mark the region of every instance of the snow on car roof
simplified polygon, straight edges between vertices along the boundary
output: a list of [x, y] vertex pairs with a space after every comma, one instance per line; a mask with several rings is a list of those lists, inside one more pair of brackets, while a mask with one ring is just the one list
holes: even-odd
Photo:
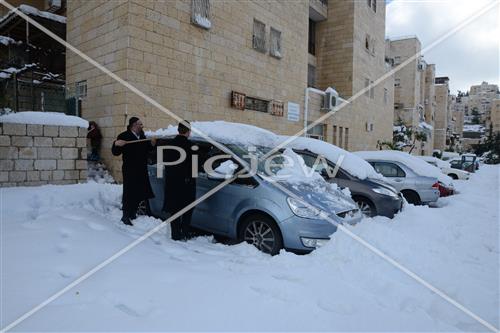
[[435, 177], [441, 182], [447, 185], [452, 183], [452, 179], [446, 175], [443, 174], [439, 168], [433, 166], [421, 159], [411, 155], [405, 152], [400, 151], [388, 150], [381, 150], [377, 151], [360, 151], [353, 153], [367, 160], [372, 160], [376, 159], [381, 160], [386, 160], [399, 162], [405, 165], [411, 169], [417, 174], [422, 176]]
[[[372, 166], [362, 158], [334, 145], [324, 141], [316, 139], [303, 137], [296, 137], [293, 141], [288, 144], [287, 147], [302, 150], [308, 150], [316, 154], [322, 155], [331, 162], [336, 163], [343, 157], [341, 168], [343, 169], [352, 175], [360, 179], [372, 178], [379, 179], [385, 179], [382, 175], [376, 172]], [[289, 138], [289, 136], [280, 136], [283, 141]]]
[[[217, 141], [223, 143], [238, 143], [243, 144], [246, 146], [250, 145], [272, 147], [276, 146], [279, 141], [279, 136], [269, 131], [252, 125], [222, 121], [196, 121], [191, 123], [191, 127], [193, 128], [192, 135], [193, 138], [203, 138], [200, 134], [195, 131], [197, 130]], [[169, 136], [177, 134], [177, 125], [169, 125], [167, 128], [146, 132], [146, 136]]]
[[29, 111], [22, 111], [20, 112], [11, 113], [0, 116], [0, 123], [10, 123], [33, 124], [47, 125], [64, 126], [76, 126], [86, 128], [88, 128], [88, 121], [83, 119], [79, 117], [67, 115], [63, 113], [59, 112], [51, 112]]
[[418, 156], [418, 158], [420, 158], [427, 162], [432, 162], [436, 164], [439, 168], [451, 168], [450, 164], [446, 161], [444, 161], [438, 158], [431, 156]]

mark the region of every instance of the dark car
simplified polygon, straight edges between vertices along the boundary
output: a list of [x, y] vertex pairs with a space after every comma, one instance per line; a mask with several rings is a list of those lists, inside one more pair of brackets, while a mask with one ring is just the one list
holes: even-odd
[[[354, 176], [342, 168], [338, 168], [338, 171], [334, 174], [335, 164], [329, 160], [325, 159], [329, 166], [325, 166], [323, 162], [319, 164], [313, 169], [318, 172], [328, 181], [332, 183], [336, 183], [341, 188], [349, 188], [353, 199], [358, 205], [362, 213], [366, 216], [372, 217], [378, 215], [386, 216], [392, 219], [396, 213], [401, 210], [403, 202], [401, 194], [392, 186], [380, 180], [367, 178], [361, 179]], [[313, 168], [319, 154], [306, 150], [293, 150], [297, 153], [302, 156], [307, 166]], [[327, 172], [326, 167], [331, 168], [331, 172]]]

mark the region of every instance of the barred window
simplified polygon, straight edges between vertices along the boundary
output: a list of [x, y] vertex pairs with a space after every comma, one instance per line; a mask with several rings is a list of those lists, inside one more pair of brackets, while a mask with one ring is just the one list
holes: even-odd
[[283, 57], [282, 56], [282, 49], [281, 36], [281, 32], [271, 27], [270, 34], [270, 55], [279, 58]]
[[191, 22], [196, 25], [205, 29], [210, 29], [212, 25], [210, 19], [210, 0], [192, 0], [191, 6], [192, 4]]
[[259, 21], [254, 19], [253, 32], [253, 37], [252, 42], [253, 48], [260, 52], [266, 53], [265, 25], [265, 24]]
[[76, 82], [75, 87], [75, 95], [78, 97], [86, 97], [87, 95], [87, 81], [85, 80], [81, 81]]
[[262, 112], [266, 112], [267, 114], [269, 107], [269, 101], [251, 97], [246, 96], [245, 101], [245, 109], [257, 111]]

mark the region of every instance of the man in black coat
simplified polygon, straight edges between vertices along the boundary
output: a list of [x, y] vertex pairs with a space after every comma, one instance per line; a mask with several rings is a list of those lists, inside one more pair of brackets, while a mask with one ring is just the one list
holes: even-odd
[[[169, 145], [178, 147], [184, 150], [186, 157], [182, 162], [169, 165], [165, 167], [165, 198], [163, 210], [173, 215], [196, 200], [196, 181], [192, 174], [192, 158], [193, 154], [189, 137], [191, 133], [189, 122], [184, 120], [178, 124], [178, 134], [174, 139], [169, 142]], [[190, 222], [193, 209], [190, 209], [178, 218], [171, 222], [171, 238], [174, 240], [186, 240], [190, 235]], [[169, 149], [165, 151], [164, 162], [173, 162], [180, 160], [180, 154], [177, 150]]]
[[155, 137], [149, 141], [145, 141], [134, 143], [134, 141], [146, 139], [143, 130], [143, 123], [136, 117], [129, 118], [129, 124], [126, 131], [118, 135], [117, 140], [113, 142], [112, 149], [113, 155], [117, 156], [122, 155], [123, 161], [122, 167], [123, 183], [122, 209], [123, 213], [121, 220], [125, 225], [133, 225], [130, 219], [135, 219], [139, 203], [144, 200], [154, 197], [154, 195], [149, 180], [147, 166], [147, 160], [148, 152], [154, 149], [156, 142]]

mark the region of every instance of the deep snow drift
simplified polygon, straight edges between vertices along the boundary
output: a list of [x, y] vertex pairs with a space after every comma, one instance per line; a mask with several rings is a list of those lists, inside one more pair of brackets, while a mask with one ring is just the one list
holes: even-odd
[[[169, 226], [163, 229], [16, 327], [13, 331], [130, 331], [177, 330], [228, 331], [257, 330], [346, 331], [487, 331], [483, 326], [371, 252], [339, 230], [326, 246], [304, 257], [285, 252], [272, 258], [245, 244], [230, 246], [211, 243], [211, 237], [200, 237], [184, 243], [168, 240]], [[1, 231], [1, 327], [4, 327], [158, 224], [159, 220], [147, 216], [137, 219], [133, 228], [119, 224], [121, 186], [91, 183], [82, 185], [52, 186], [0, 189]], [[495, 326], [499, 327], [499, 214], [499, 166], [484, 166], [467, 181], [453, 181], [460, 194], [438, 200], [440, 208], [408, 206], [392, 220], [382, 217], [368, 219], [348, 228]]]

